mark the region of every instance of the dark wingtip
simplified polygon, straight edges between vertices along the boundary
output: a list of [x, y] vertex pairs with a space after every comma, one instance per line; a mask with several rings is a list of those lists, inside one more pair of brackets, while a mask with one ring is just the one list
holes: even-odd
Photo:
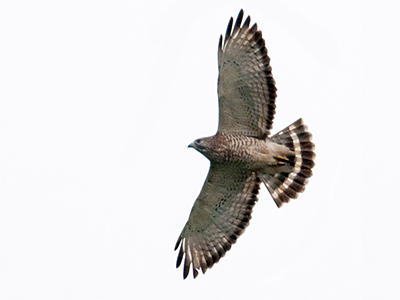
[[251, 20], [251, 18], [252, 17], [248, 16], [245, 21], [243, 25], [243, 28], [246, 28], [244, 27], [248, 28], [250, 24]]
[[225, 36], [225, 44], [230, 36], [232, 28], [233, 22], [233, 18], [231, 17], [229, 21]]
[[256, 33], [258, 30], [257, 22], [256, 24], [255, 22], [251, 28], [250, 29], [251, 34], [252, 33]]
[[196, 278], [198, 274], [198, 272], [193, 266], [193, 277]]
[[238, 15], [234, 26], [233, 35], [240, 29], [240, 27], [243, 17], [243, 13], [244, 15], [243, 9], [241, 9]]
[[186, 279], [188, 277], [189, 269], [185, 267], [184, 270], [183, 279]]
[[174, 251], [176, 251], [179, 246], [180, 243], [182, 239], [181, 236], [180, 236], [177, 241], [174, 248]]
[[176, 268], [179, 268], [180, 264], [181, 265], [183, 257], [184, 252], [183, 251], [182, 247], [181, 247], [178, 255], [176, 264]]
[[183, 272], [183, 278], [186, 279], [189, 273], [190, 267], [190, 261], [187, 255], [186, 254], [185, 259]]

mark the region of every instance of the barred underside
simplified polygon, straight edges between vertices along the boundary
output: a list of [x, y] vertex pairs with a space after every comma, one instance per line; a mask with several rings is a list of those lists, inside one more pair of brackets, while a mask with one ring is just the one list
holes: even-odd
[[314, 148], [314, 144], [311, 142], [312, 136], [307, 130], [307, 126], [303, 122], [301, 118], [291, 125], [271, 137], [271, 141], [286, 146], [295, 153], [293, 156], [288, 156], [289, 164], [292, 168], [291, 172], [283, 172], [272, 175], [265, 175], [261, 176], [262, 179], [278, 207], [281, 207], [283, 203], [286, 203], [293, 199], [297, 198], [299, 193], [303, 192], [307, 183], [308, 178], [312, 176], [312, 169], [314, 165], [315, 153], [313, 152]]

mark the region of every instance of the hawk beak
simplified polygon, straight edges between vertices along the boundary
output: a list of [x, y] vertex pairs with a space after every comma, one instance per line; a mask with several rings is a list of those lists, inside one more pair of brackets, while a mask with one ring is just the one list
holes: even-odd
[[188, 148], [194, 148], [194, 144], [192, 143], [188, 145]]

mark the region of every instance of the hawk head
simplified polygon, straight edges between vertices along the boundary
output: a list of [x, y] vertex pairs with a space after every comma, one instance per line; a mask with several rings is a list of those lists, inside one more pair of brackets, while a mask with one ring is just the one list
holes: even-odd
[[187, 147], [196, 149], [197, 151], [201, 153], [205, 156], [210, 159], [211, 158], [214, 151], [214, 136], [211, 137], [208, 137], [197, 139], [191, 143], [191, 144]]

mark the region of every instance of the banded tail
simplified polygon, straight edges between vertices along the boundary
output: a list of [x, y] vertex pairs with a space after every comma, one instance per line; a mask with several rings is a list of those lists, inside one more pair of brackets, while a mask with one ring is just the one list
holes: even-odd
[[313, 152], [314, 148], [314, 144], [311, 142], [312, 136], [307, 130], [307, 127], [301, 118], [295, 122], [273, 136], [271, 137], [271, 141], [278, 144], [284, 145], [294, 152], [294, 155], [288, 157], [288, 163], [292, 168], [291, 173], [283, 172], [272, 175], [265, 175], [259, 174], [278, 207], [281, 207], [283, 203], [289, 202], [291, 198], [296, 199], [299, 193], [303, 192], [307, 183], [308, 178], [312, 176], [312, 169], [314, 165], [315, 153]]

